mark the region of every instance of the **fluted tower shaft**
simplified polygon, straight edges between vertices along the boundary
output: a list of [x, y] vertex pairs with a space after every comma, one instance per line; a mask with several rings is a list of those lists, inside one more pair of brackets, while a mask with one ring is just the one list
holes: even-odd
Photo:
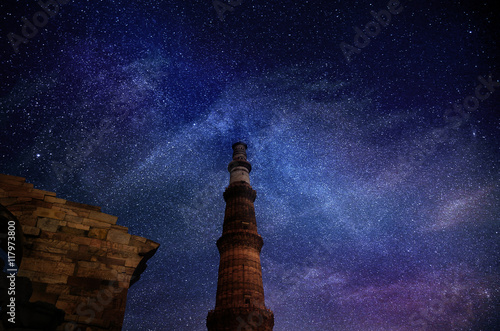
[[230, 183], [223, 195], [226, 202], [225, 214], [222, 235], [216, 243], [220, 254], [220, 261], [215, 309], [209, 312], [207, 319], [207, 326], [209, 331], [267, 331], [272, 330], [274, 323], [273, 313], [265, 307], [264, 294], [260, 258], [260, 254], [263, 243], [262, 237], [258, 233], [254, 205], [256, 193], [250, 185], [249, 174], [252, 168], [246, 157], [246, 145], [240, 142], [233, 145], [233, 159], [228, 166], [230, 174]]

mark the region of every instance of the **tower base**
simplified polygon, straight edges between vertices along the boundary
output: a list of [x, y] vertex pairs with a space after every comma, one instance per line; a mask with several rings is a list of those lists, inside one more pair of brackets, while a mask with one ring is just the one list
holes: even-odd
[[207, 324], [208, 331], [272, 331], [274, 324], [274, 316], [272, 311], [255, 307], [242, 307], [238, 308], [232, 308], [211, 310], [208, 314], [207, 319]]

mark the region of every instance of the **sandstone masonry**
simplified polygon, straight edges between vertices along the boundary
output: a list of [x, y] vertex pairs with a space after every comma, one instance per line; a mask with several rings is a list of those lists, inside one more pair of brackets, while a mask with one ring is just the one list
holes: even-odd
[[58, 326], [58, 330], [120, 330], [123, 322], [128, 288], [137, 280], [146, 267], [146, 261], [153, 256], [160, 245], [145, 238], [129, 234], [127, 227], [117, 225], [117, 217], [102, 212], [99, 207], [69, 201], [57, 197], [55, 193], [36, 189], [23, 178], [0, 174], [0, 205], [4, 206], [16, 219], [20, 230], [18, 247], [19, 257], [17, 278], [27, 277], [31, 282], [32, 288], [31, 303], [38, 301], [52, 305], [65, 312], [63, 323]]

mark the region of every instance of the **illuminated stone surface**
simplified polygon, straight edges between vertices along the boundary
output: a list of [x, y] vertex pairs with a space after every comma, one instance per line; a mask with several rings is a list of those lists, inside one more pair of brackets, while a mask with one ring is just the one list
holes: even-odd
[[[34, 309], [44, 308], [45, 313], [55, 315], [56, 308], [65, 312], [64, 321], [57, 330], [73, 330], [89, 328], [93, 330], [121, 330], [125, 311], [128, 288], [139, 279], [140, 274], [145, 270], [147, 260], [152, 257], [160, 245], [150, 240], [129, 234], [127, 227], [116, 225], [117, 217], [102, 213], [99, 207], [72, 202], [57, 198], [55, 193], [34, 189], [32, 184], [26, 183], [24, 178], [5, 175], [0, 175], [0, 204], [4, 206], [2, 217], [14, 217], [17, 221], [18, 237], [16, 241], [16, 262], [20, 264], [16, 278], [30, 281], [33, 289], [29, 303], [41, 302]], [[34, 328], [33, 322], [29, 318], [35, 318], [33, 314], [18, 314], [20, 326]], [[5, 242], [1, 246], [5, 250]]]

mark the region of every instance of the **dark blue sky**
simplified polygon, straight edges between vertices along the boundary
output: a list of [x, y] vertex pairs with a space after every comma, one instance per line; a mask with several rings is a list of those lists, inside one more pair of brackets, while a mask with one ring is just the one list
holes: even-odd
[[[227, 164], [231, 159], [231, 143], [244, 139], [252, 165], [251, 184], [257, 191], [256, 212], [259, 231], [264, 239], [262, 262], [267, 306], [275, 312], [275, 330], [491, 330], [498, 324], [499, 282], [499, 120], [498, 21], [490, 1], [422, 2], [408, 1], [392, 4], [390, 24], [366, 31], [371, 40], [355, 35], [374, 19], [371, 12], [388, 11], [388, 1], [244, 1], [219, 16], [211, 0], [173, 1], [68, 1], [26, 38], [23, 34], [23, 17], [30, 21], [41, 9], [37, 1], [3, 1], [0, 5], [0, 172], [25, 177], [39, 189], [54, 191], [65, 199], [102, 206], [104, 212], [119, 216], [118, 224], [129, 227], [130, 232], [162, 243], [141, 279], [129, 291], [124, 330], [204, 330], [207, 311], [214, 308], [219, 257], [215, 244], [222, 231], [224, 204], [222, 193], [229, 182]], [[346, 58], [340, 44], [360, 47]]]

